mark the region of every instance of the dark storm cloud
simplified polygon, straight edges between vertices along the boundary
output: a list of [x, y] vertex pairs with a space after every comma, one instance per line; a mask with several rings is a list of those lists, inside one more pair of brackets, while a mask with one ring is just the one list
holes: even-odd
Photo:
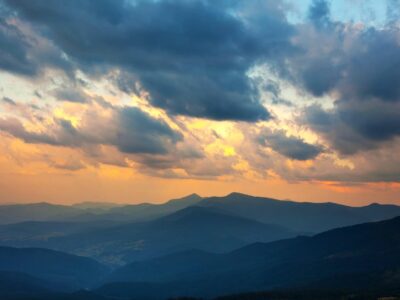
[[[367, 99], [375, 97], [384, 101], [400, 101], [400, 47], [398, 39], [400, 32], [398, 26], [390, 26], [380, 29], [372, 27], [367, 27], [363, 29], [347, 28], [339, 23], [332, 23], [332, 26], [327, 34], [332, 34], [335, 38], [331, 43], [331, 51], [321, 52], [319, 60], [326, 63], [319, 68], [314, 65], [313, 80], [317, 81], [320, 76], [326, 79], [325, 88], [321, 88], [321, 93], [329, 92], [332, 90], [339, 92], [342, 98], [355, 99]], [[345, 42], [350, 43], [345, 46]]]
[[311, 23], [299, 26], [298, 47], [302, 50], [288, 58], [291, 72], [287, 78], [297, 85], [301, 85], [304, 90], [317, 97], [327, 94], [337, 98], [332, 109], [325, 111], [320, 107], [312, 106], [308, 108], [303, 120], [315, 131], [323, 136], [327, 142], [342, 154], [353, 154], [360, 151], [378, 148], [382, 144], [391, 140], [400, 134], [399, 110], [400, 96], [400, 46], [399, 42], [400, 30], [395, 24], [389, 23], [382, 28], [368, 27], [361, 27], [334, 21], [330, 19], [329, 3], [325, 1], [314, 1], [310, 8], [309, 16]]
[[301, 139], [294, 137], [290, 137], [286, 136], [285, 132], [280, 130], [272, 132], [265, 130], [259, 137], [258, 139], [261, 145], [266, 146], [271, 148], [275, 151], [286, 157], [297, 160], [306, 160], [313, 159], [323, 152], [323, 148], [319, 146], [310, 144], [305, 142]]
[[367, 99], [370, 97], [375, 97], [385, 101], [395, 102], [400, 101], [400, 47], [398, 37], [400, 33], [399, 29], [394, 27], [383, 30], [371, 29], [366, 31], [361, 35], [355, 48], [349, 59], [349, 64], [345, 73], [346, 77], [341, 84], [340, 88], [343, 94], [352, 98], [363, 99]]
[[29, 55], [29, 51], [33, 48], [16, 26], [7, 23], [4, 20], [0, 20], [0, 69], [13, 73], [25, 75], [35, 75], [37, 71], [37, 67], [36, 63], [30, 60]]
[[[304, 89], [316, 96], [321, 96], [327, 93], [334, 92], [339, 93], [339, 98], [352, 100], [356, 99], [361, 100], [373, 97], [386, 101], [400, 101], [400, 46], [398, 40], [400, 32], [399, 27], [389, 24], [383, 28], [367, 27], [361, 27], [330, 20], [329, 1], [316, 0], [312, 3], [309, 13], [311, 24], [303, 24], [298, 26], [299, 32], [296, 38], [299, 51], [287, 59], [291, 70], [290, 79], [297, 83], [302, 84]], [[321, 26], [321, 22], [328, 26]], [[283, 65], [286, 69], [288, 65]]]
[[36, 76], [44, 68], [48, 66], [64, 70], [67, 74], [71, 75], [72, 66], [64, 56], [60, 50], [55, 48], [51, 43], [40, 45], [39, 41], [33, 36], [31, 36], [22, 30], [19, 26], [18, 22], [15, 22], [13, 12], [0, 0], [0, 69], [14, 74], [28, 76]]
[[[146, 113], [134, 107], [124, 107], [114, 109], [112, 120], [104, 120], [100, 117], [95, 120], [90, 120], [90, 125], [85, 125], [78, 127], [74, 127], [70, 121], [62, 119], [55, 119], [53, 125], [47, 127], [46, 131], [40, 132], [35, 132], [27, 130], [21, 122], [21, 121], [15, 118], [6, 118], [0, 119], [0, 130], [20, 139], [27, 143], [38, 144], [46, 144], [55, 146], [76, 147], [81, 147], [87, 145], [112, 145], [119, 149], [121, 152], [135, 154], [165, 154], [169, 152], [177, 142], [182, 141], [182, 135], [178, 132], [173, 130], [168, 124], [161, 120], [152, 117]], [[98, 132], [98, 127], [104, 126], [103, 122], [111, 122], [106, 128], [109, 132]], [[85, 124], [87, 120], [83, 119], [83, 123]]]
[[[303, 122], [325, 139], [327, 143], [342, 154], [353, 154], [360, 151], [374, 149], [400, 135], [398, 116], [400, 97], [400, 29], [395, 25], [396, 17], [393, 9], [388, 10], [388, 23], [378, 28], [364, 23], [364, 27], [338, 21], [330, 14], [330, 1], [313, 0], [304, 23], [288, 24], [280, 1], [192, 1], [174, 0], [152, 1], [73, 0], [69, 1], [17, 0], [4, 0], [12, 11], [12, 15], [29, 24], [37, 34], [47, 39], [55, 48], [46, 55], [33, 50], [31, 42], [15, 25], [2, 21], [0, 25], [0, 68], [29, 76], [36, 74], [39, 66], [75, 67], [90, 75], [100, 76], [110, 70], [119, 70], [119, 77], [114, 80], [122, 91], [138, 93], [143, 89], [148, 91], [150, 104], [164, 109], [169, 113], [221, 120], [239, 120], [252, 122], [271, 119], [270, 114], [260, 102], [257, 89], [247, 75], [251, 67], [266, 64], [279, 78], [289, 81], [296, 87], [315, 97], [320, 97], [328, 94], [336, 100], [329, 111], [316, 106], [309, 107], [303, 114]], [[179, 140], [178, 136], [154, 129], [148, 138], [142, 138], [147, 142], [163, 152], [166, 140], [172, 144]], [[304, 159], [313, 155], [296, 155], [300, 152], [318, 153], [300, 143], [277, 138], [275, 149], [286, 140], [285, 149], [290, 145], [296, 150], [283, 154], [289, 157]], [[291, 106], [290, 102], [279, 98], [279, 84], [264, 87], [271, 95], [270, 103]], [[152, 150], [142, 145], [120, 142], [113, 142], [122, 151]], [[69, 91], [69, 95], [61, 93], [63, 100], [84, 102], [84, 98]], [[142, 115], [128, 112], [119, 114], [126, 124], [132, 122], [128, 116], [141, 120]], [[151, 134], [162, 135], [162, 139], [152, 140]], [[129, 137], [130, 131], [121, 131], [120, 136]], [[390, 1], [391, 7], [395, 7], [396, 1]]]
[[136, 3], [125, 1], [88, 0], [78, 1], [53, 1], [21, 0], [19, 1], [7, 1], [25, 20], [32, 21], [71, 58], [79, 62], [80, 67], [91, 72], [99, 72], [109, 67], [118, 67], [129, 72], [134, 81], [138, 80], [144, 89], [150, 91], [152, 104], [165, 109], [171, 113], [222, 120], [234, 120], [253, 121], [270, 119], [269, 113], [260, 103], [256, 92], [245, 73], [261, 58], [281, 55], [290, 46], [289, 39], [293, 30], [286, 20], [283, 12], [271, 4], [274, 11], [266, 11], [264, 15], [245, 21], [230, 14], [227, 2], [201, 1], [136, 1]]
[[183, 139], [181, 134], [172, 129], [163, 121], [152, 118], [152, 117], [136, 108], [131, 107], [127, 107], [120, 110], [118, 114], [118, 123], [119, 123], [117, 136], [115, 144], [120, 151], [127, 153], [138, 153], [161, 154], [166, 154], [168, 151], [168, 145], [172, 145]]
[[363, 101], [360, 105], [359, 101], [339, 101], [333, 110], [324, 110], [319, 106], [314, 105], [307, 108], [302, 117], [304, 122], [310, 126], [314, 131], [322, 135], [331, 145], [336, 150], [342, 154], [351, 155], [363, 150], [369, 150], [378, 148], [380, 144], [391, 140], [396, 136], [400, 135], [400, 103], [395, 104], [382, 102], [378, 100], [373, 100], [369, 101]]

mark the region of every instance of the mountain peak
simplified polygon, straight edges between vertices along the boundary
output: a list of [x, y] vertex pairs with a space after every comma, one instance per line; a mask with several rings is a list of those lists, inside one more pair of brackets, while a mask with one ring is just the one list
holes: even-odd
[[232, 192], [225, 196], [226, 197], [246, 197], [250, 198], [251, 197], [255, 197], [247, 194], [246, 194], [238, 192]]
[[194, 204], [198, 202], [203, 199], [202, 197], [195, 193], [188, 195], [181, 198], [173, 199], [166, 202], [166, 204], [174, 204], [183, 203]]
[[183, 201], [193, 199], [201, 199], [202, 197], [195, 193], [191, 193], [193, 194], [190, 194], [186, 196], [179, 198], [173, 199], [167, 202], [176, 201]]

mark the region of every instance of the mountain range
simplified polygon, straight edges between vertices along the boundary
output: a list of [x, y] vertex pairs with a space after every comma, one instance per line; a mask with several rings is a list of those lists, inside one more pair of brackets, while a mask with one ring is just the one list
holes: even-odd
[[262, 222], [267, 222], [283, 226], [298, 231], [316, 233], [339, 227], [347, 226], [362, 223], [382, 220], [394, 217], [400, 215], [400, 206], [374, 203], [366, 206], [358, 207], [347, 206], [329, 202], [324, 203], [299, 202], [279, 200], [261, 197], [257, 197], [239, 193], [232, 193], [223, 197], [209, 197], [200, 202], [201, 206], [216, 208], [232, 214]]
[[104, 220], [121, 222], [126, 221], [142, 221], [147, 220], [165, 215], [195, 204], [203, 199], [195, 193], [182, 198], [170, 200], [162, 204], [155, 204], [145, 203], [130, 205], [121, 205], [109, 203], [87, 202], [79, 203], [71, 205], [59, 205], [42, 202], [41, 203], [5, 205], [0, 206], [0, 224], [8, 224], [26, 221], [77, 221], [81, 222], [96, 221], [104, 221]]
[[400, 206], [374, 203], [366, 206], [358, 207], [347, 206], [329, 202], [323, 203], [299, 202], [252, 196], [239, 193], [232, 193], [222, 197], [211, 197], [203, 198], [196, 194], [192, 194], [182, 198], [170, 200], [162, 204], [154, 204], [146, 203], [127, 205], [117, 205], [109, 203], [80, 203], [69, 206], [45, 203], [6, 205], [0, 207], [0, 224], [8, 224], [29, 221], [53, 221], [82, 222], [103, 221], [126, 222], [140, 222], [154, 220], [190, 206], [199, 206], [216, 209], [222, 212], [261, 222], [279, 225], [295, 231], [315, 233], [343, 226], [382, 220], [400, 215]]
[[[372, 297], [381, 296], [400, 295], [400, 216], [389, 220], [355, 225], [332, 230], [309, 237], [304, 236], [267, 243], [254, 243], [230, 252], [217, 254], [198, 250], [184, 251], [161, 257], [132, 263], [111, 271], [106, 267], [90, 259], [45, 249], [29, 248], [20, 249], [5, 247], [0, 248], [0, 299], [164, 299], [187, 296], [211, 298], [227, 294], [241, 294], [248, 291], [257, 292], [245, 298], [240, 296], [232, 296], [225, 299], [377, 299]], [[90, 288], [88, 292], [77, 292], [85, 288]]]
[[181, 251], [194, 249], [215, 252], [226, 252], [256, 242], [265, 242], [302, 235], [310, 235], [334, 228], [391, 218], [400, 215], [400, 206], [373, 204], [362, 207], [353, 207], [330, 203], [303, 203], [256, 197], [232, 192], [228, 196], [203, 198], [195, 194], [183, 198], [171, 200], [163, 204], [144, 204], [121, 206], [94, 202], [93, 207], [87, 203], [70, 206], [43, 204], [0, 206], [0, 216], [7, 215], [3, 220], [18, 220], [23, 222], [0, 225], [0, 245], [16, 247], [42, 247], [94, 258], [111, 266], [120, 266], [127, 263], [156, 257]]
[[233, 193], [223, 197], [202, 198], [195, 194], [161, 204], [115, 205], [104, 203], [85, 203], [69, 206], [46, 204], [13, 205], [0, 206], [0, 217], [4, 217], [0, 226], [0, 299], [7, 299], [163, 299], [188, 296], [210, 298], [232, 294], [228, 299], [250, 292], [248, 299], [311, 299], [336, 299], [331, 295], [352, 295], [361, 299], [384, 295], [400, 295], [400, 216], [400, 206], [373, 204], [361, 207], [353, 207], [330, 203], [300, 203]]
[[[76, 254], [93, 257], [109, 265], [121, 265], [127, 262], [150, 258], [189, 249], [200, 249], [215, 252], [225, 252], [259, 240], [264, 242], [296, 236], [295, 232], [276, 225], [263, 223], [219, 212], [214, 209], [194, 206], [185, 208], [169, 215], [152, 221], [136, 223], [130, 223], [107, 227], [102, 223], [90, 226], [91, 223], [79, 223], [80, 231], [76, 230], [75, 223], [56, 223], [60, 229], [60, 234], [46, 232], [46, 228], [58, 228], [52, 223], [28, 223], [0, 226], [0, 238], [3, 238], [2, 243], [11, 246], [28, 246], [43, 247], [60, 250]], [[29, 239], [25, 238], [23, 234], [29, 229], [42, 228], [42, 234]], [[13, 234], [15, 240], [9, 240]], [[45, 231], [46, 239], [42, 238]], [[23, 237], [17, 240], [16, 236]]]

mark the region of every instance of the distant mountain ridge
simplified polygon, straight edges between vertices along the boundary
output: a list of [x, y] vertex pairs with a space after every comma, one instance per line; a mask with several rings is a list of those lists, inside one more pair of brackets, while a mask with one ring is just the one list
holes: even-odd
[[290, 229], [305, 232], [316, 233], [339, 227], [348, 226], [361, 223], [377, 221], [400, 216], [400, 206], [383, 204], [371, 204], [366, 206], [358, 207], [347, 206], [330, 202], [322, 203], [286, 201], [268, 198], [252, 196], [239, 193], [233, 193], [222, 197], [209, 197], [204, 199], [199, 205], [218, 209], [225, 212], [246, 218], [280, 225]]
[[126, 205], [113, 205], [110, 203], [86, 202], [70, 205], [51, 204], [46, 202], [24, 204], [0, 205], [0, 224], [8, 224], [29, 221], [71, 221], [75, 222], [98, 221], [122, 221], [126, 222], [151, 220], [195, 204], [204, 199], [196, 194], [191, 194], [182, 198], [173, 199], [161, 204], [155, 204], [145, 203]]
[[0, 220], [23, 219], [36, 219], [14, 224], [0, 225], [0, 245], [19, 247], [42, 247], [94, 258], [108, 265], [119, 266], [129, 262], [153, 258], [180, 251], [195, 249], [213, 252], [226, 252], [250, 243], [272, 241], [302, 235], [309, 235], [334, 228], [391, 218], [400, 215], [400, 206], [373, 204], [362, 207], [353, 207], [330, 203], [304, 203], [251, 196], [238, 193], [232, 193], [226, 196], [203, 198], [195, 194], [161, 204], [143, 204], [103, 208], [99, 209], [95, 203], [94, 208], [53, 205], [44, 203], [15, 206], [0, 206]]
[[43, 202], [41, 203], [24, 204], [4, 205], [0, 206], [0, 224], [5, 224], [21, 222], [28, 221], [39, 221], [56, 220], [61, 218], [66, 219], [77, 215], [81, 213], [81, 211], [71, 206], [51, 204]]
[[110, 209], [107, 214], [110, 216], [114, 214], [117, 215], [122, 216], [124, 220], [131, 221], [145, 221], [163, 216], [185, 208], [189, 206], [195, 205], [199, 203], [203, 198], [196, 194], [190, 194], [190, 195], [177, 199], [173, 199], [161, 204], [156, 204], [146, 203], [127, 205]]
[[320, 232], [338, 227], [374, 221], [382, 220], [400, 215], [400, 206], [374, 203], [366, 206], [354, 207], [328, 202], [324, 203], [304, 202], [299, 202], [252, 196], [239, 193], [232, 193], [225, 196], [203, 198], [196, 194], [192, 194], [185, 197], [171, 200], [161, 204], [146, 203], [127, 205], [113, 205], [109, 203], [81, 203], [70, 206], [45, 203], [6, 205], [0, 206], [0, 224], [7, 224], [28, 221], [57, 221], [80, 222], [105, 221], [124, 222], [138, 222], [154, 220], [190, 206], [202, 206], [217, 209], [222, 212], [265, 223], [276, 224], [296, 231], [313, 233]]

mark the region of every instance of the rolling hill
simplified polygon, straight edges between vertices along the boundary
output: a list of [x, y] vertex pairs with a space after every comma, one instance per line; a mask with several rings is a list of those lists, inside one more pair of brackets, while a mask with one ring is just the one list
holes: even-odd
[[0, 247], [0, 271], [4, 271], [16, 273], [23, 273], [41, 280], [46, 283], [46, 288], [51, 287], [56, 290], [64, 290], [68, 291], [91, 287], [95, 283], [102, 279], [109, 271], [108, 268], [93, 260], [88, 258], [82, 257], [51, 250], [39, 248], [24, 248]]
[[147, 290], [152, 290], [151, 285], [161, 288], [163, 297], [192, 296], [210, 297], [224, 294], [251, 291], [295, 289], [314, 289], [362, 291], [384, 291], [399, 290], [400, 282], [400, 217], [389, 220], [363, 224], [331, 230], [311, 237], [301, 237], [268, 243], [256, 243], [226, 254], [215, 254], [196, 251], [179, 253], [147, 261], [132, 263], [114, 272], [108, 279], [109, 284], [102, 287], [98, 290], [106, 295], [113, 295], [113, 290], [121, 296], [126, 287], [126, 296], [134, 297], [135, 293], [124, 282], [134, 282], [137, 291], [141, 293], [146, 289], [140, 287], [144, 281]]
[[49, 238], [42, 246], [95, 258], [105, 263], [113, 265], [120, 265], [125, 263], [159, 256], [184, 250], [197, 249], [214, 252], [222, 252], [229, 251], [256, 241], [270, 241], [295, 236], [297, 233], [279, 226], [262, 223], [223, 213], [213, 209], [194, 206], [186, 208], [164, 217], [149, 222], [131, 223], [82, 233], [59, 237]]

